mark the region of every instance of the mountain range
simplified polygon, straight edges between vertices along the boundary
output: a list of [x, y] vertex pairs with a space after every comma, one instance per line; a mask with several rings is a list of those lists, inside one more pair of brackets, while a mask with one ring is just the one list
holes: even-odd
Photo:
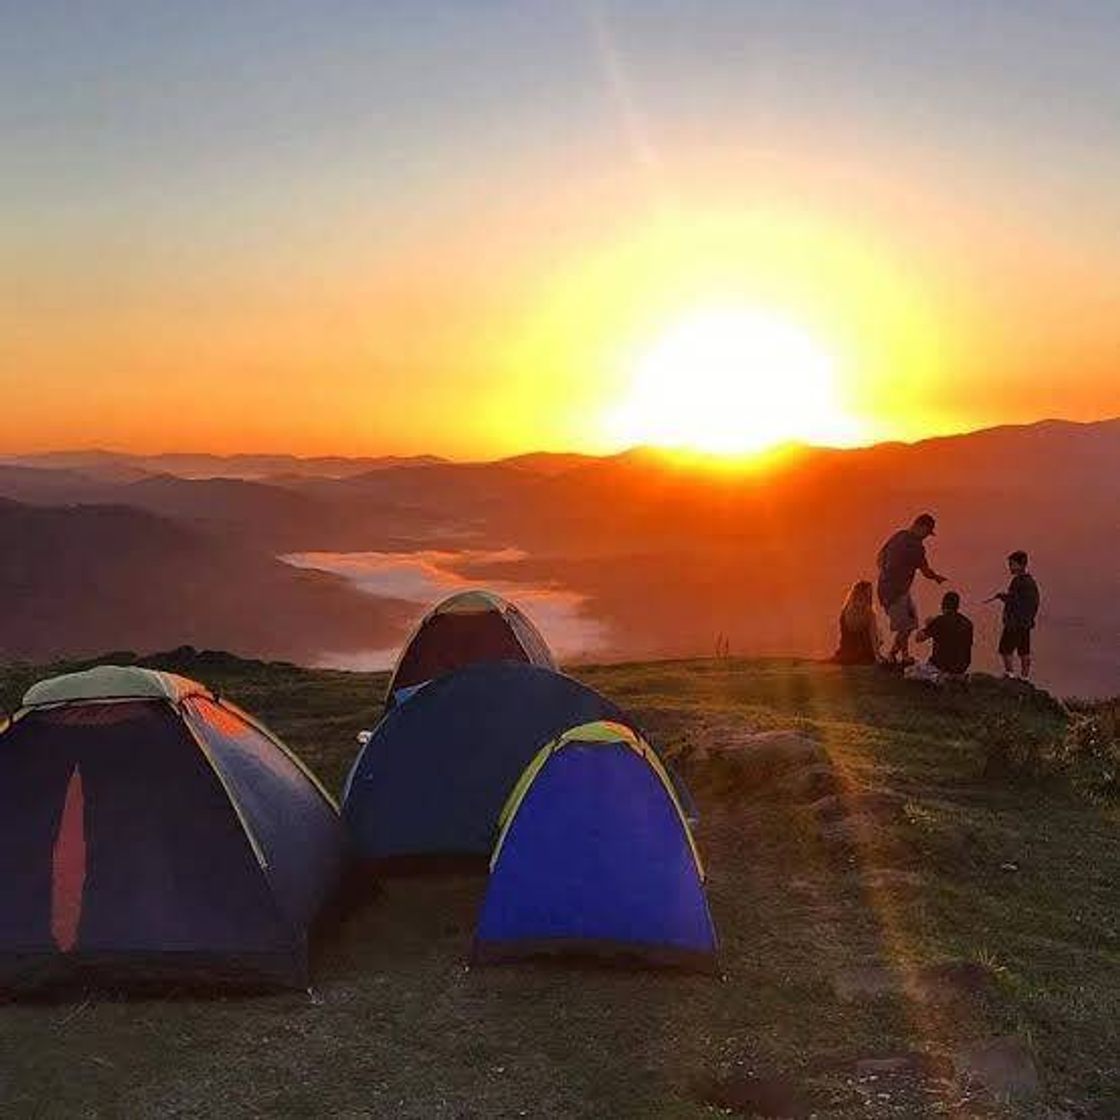
[[[851, 581], [872, 577], [876, 550], [889, 533], [927, 509], [938, 517], [938, 535], [929, 543], [933, 562], [961, 592], [978, 628], [978, 663], [990, 669], [998, 613], [979, 601], [1006, 584], [1005, 554], [1026, 547], [1045, 598], [1038, 638], [1040, 677], [1062, 692], [1094, 695], [1120, 692], [1120, 423], [1119, 419], [1087, 424], [1055, 421], [854, 450], [791, 448], [758, 470], [719, 471], [642, 448], [607, 457], [541, 453], [492, 462], [456, 463], [430, 456], [360, 459], [65, 452], [0, 459], [0, 606], [0, 658], [35, 658], [191, 643], [305, 662], [398, 644], [422, 605], [364, 591], [328, 573], [294, 569], [277, 558], [292, 553], [414, 553], [440, 550], [458, 580], [570, 591], [605, 634], [597, 658], [655, 657], [715, 652], [717, 640], [739, 654], [829, 654], [840, 604]], [[918, 579], [922, 612], [933, 613], [940, 591]]]

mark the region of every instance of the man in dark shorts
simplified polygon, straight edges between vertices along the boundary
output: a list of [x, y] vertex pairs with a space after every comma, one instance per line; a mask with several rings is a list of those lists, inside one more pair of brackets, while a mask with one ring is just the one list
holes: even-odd
[[915, 519], [910, 527], [894, 533], [881, 549], [878, 556], [878, 580], [877, 593], [880, 603], [887, 615], [894, 640], [887, 656], [888, 662], [905, 665], [912, 663], [909, 657], [909, 642], [911, 634], [918, 628], [918, 616], [911, 590], [916, 571], [938, 584], [946, 582], [946, 578], [929, 567], [924, 541], [935, 532], [935, 518], [926, 512]]
[[1003, 601], [1003, 626], [998, 649], [1004, 664], [1005, 677], [1014, 677], [1013, 664], [1014, 654], [1019, 656], [1022, 680], [1029, 680], [1032, 666], [1031, 635], [1035, 624], [1040, 604], [1040, 593], [1036, 582], [1027, 570], [1029, 561], [1026, 551], [1018, 550], [1008, 556], [1008, 565], [1012, 578], [1007, 591], [999, 593], [992, 598]]
[[937, 683], [965, 677], [971, 665], [974, 631], [972, 621], [960, 612], [960, 597], [958, 593], [950, 591], [943, 596], [941, 614], [929, 620], [916, 636], [918, 642], [932, 640], [933, 646], [928, 666], [915, 666], [928, 671], [917, 676]]

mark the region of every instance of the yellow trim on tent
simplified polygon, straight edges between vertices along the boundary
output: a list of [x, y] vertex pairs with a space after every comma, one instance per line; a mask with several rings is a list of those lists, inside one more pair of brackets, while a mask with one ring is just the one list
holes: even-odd
[[681, 823], [701, 881], [706, 877], [704, 866], [686, 817], [670, 778], [660, 757], [632, 728], [610, 721], [594, 721], [570, 729], [538, 751], [522, 773], [506, 801], [499, 816], [499, 833], [490, 861], [490, 870], [494, 869], [513, 821], [531, 786], [552, 754], [575, 742], [591, 744], [616, 744], [626, 746], [645, 759], [658, 778], [669, 797]]
[[285, 755], [309, 781], [335, 811], [339, 813], [339, 804], [313, 771], [307, 765], [281, 738], [266, 725], [230, 701], [223, 698], [215, 701], [222, 707], [230, 711], [267, 739]]
[[135, 666], [102, 665], [87, 670], [46, 679], [31, 686], [23, 697], [23, 706], [27, 708], [72, 703], [140, 699], [164, 699], [176, 703], [190, 695], [201, 695], [212, 698], [210, 691], [202, 685], [179, 675]]
[[[550, 742], [537, 753], [525, 768], [512, 789], [503, 806], [498, 819], [499, 828], [504, 832], [505, 824], [518, 807], [528, 788], [555, 748], [555, 742]], [[496, 850], [491, 865], [496, 855]]]
[[269, 866], [262, 847], [256, 837], [249, 821], [232, 786], [203, 736], [195, 726], [176, 708], [175, 713], [199, 748], [215, 776], [225, 792], [227, 800], [232, 806], [239, 822], [261, 869], [267, 873]]
[[443, 600], [432, 609], [429, 615], [486, 613], [492, 611], [503, 612], [507, 604], [505, 600], [496, 594], [484, 589], [472, 589], [455, 593]]
[[555, 741], [557, 750], [573, 741], [586, 742], [620, 742], [630, 747], [638, 753], [642, 753], [642, 740], [631, 728], [615, 722], [603, 720], [590, 722], [570, 729]]
[[484, 589], [470, 589], [454, 593], [428, 609], [415, 624], [398, 652], [389, 676], [386, 694], [386, 703], [391, 699], [403, 659], [426, 624], [433, 618], [443, 614], [478, 614], [497, 612], [504, 615], [512, 605], [498, 594]]

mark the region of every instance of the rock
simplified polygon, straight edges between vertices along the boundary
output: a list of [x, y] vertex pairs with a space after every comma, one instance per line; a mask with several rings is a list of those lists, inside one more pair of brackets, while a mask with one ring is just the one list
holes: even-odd
[[846, 800], [842, 792], [843, 781], [830, 764], [817, 763], [795, 768], [775, 779], [767, 792], [776, 799], [795, 804], [809, 804], [814, 807], [822, 802], [835, 802], [842, 805]]
[[734, 754], [738, 756], [748, 755], [752, 766], [772, 777], [799, 767], [827, 762], [827, 756], [819, 741], [792, 730], [773, 731], [733, 734], [727, 733], [718, 741], [708, 744], [713, 753], [723, 755]]
[[691, 785], [723, 795], [733, 795], [737, 797], [804, 801], [837, 792], [838, 783], [822, 745], [816, 740], [792, 731], [750, 732], [733, 727], [704, 729], [703, 738], [688, 752], [687, 775]]
[[703, 1103], [747, 1116], [755, 1116], [788, 1120], [803, 1120], [809, 1113], [793, 1082], [782, 1076], [737, 1075], [708, 1082], [700, 1086], [697, 1095]]
[[1004, 1036], [963, 1046], [954, 1054], [954, 1067], [957, 1077], [962, 1081], [980, 1086], [999, 1098], [1035, 1096], [1039, 1089], [1039, 1077], [1033, 1056], [1026, 1042], [1018, 1036]]

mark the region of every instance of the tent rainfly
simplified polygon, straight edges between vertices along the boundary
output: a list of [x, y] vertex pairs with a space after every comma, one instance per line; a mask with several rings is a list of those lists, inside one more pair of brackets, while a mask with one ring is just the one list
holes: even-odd
[[599, 721], [570, 729], [545, 746], [527, 767], [502, 812], [502, 829], [491, 860], [491, 873], [474, 941], [473, 960], [484, 964], [541, 955], [582, 955], [714, 971], [718, 945], [704, 890], [702, 864], [672, 784], [656, 753], [627, 726]]
[[355, 855], [361, 860], [407, 862], [435, 857], [472, 857], [483, 866], [493, 850], [501, 808], [523, 770], [540, 748], [571, 725], [603, 718], [626, 723], [626, 717], [611, 701], [568, 676], [530, 665], [504, 662], [474, 664], [439, 679], [387, 713], [354, 763], [344, 791], [343, 812]]
[[342, 865], [344, 836], [334, 803], [296, 756], [262, 725], [200, 684], [171, 674], [133, 667], [105, 666], [40, 682], [31, 688], [0, 738], [0, 987], [20, 988], [61, 981], [230, 983], [239, 986], [306, 985], [308, 928], [336, 882]]
[[432, 608], [418, 624], [398, 659], [387, 690], [386, 707], [390, 708], [406, 699], [429, 681], [454, 670], [476, 662], [517, 661], [555, 670], [556, 664], [544, 638], [523, 611], [497, 594], [484, 590], [468, 590], [451, 595]]

